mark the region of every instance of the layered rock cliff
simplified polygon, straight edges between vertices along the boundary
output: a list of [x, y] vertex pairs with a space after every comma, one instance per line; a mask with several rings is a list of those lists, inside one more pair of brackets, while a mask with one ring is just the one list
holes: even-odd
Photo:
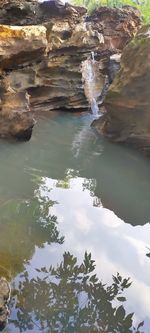
[[88, 99], [85, 93], [82, 71], [82, 63], [91, 57], [92, 50], [95, 55], [97, 72], [100, 78], [97, 88], [101, 93], [103, 84], [108, 73], [108, 67], [110, 55], [121, 51], [138, 30], [140, 23], [139, 13], [130, 7], [122, 9], [115, 9], [101, 8], [93, 13], [92, 17], [87, 17], [85, 8], [72, 6], [68, 4], [64, 4], [59, 1], [47, 1], [40, 3], [36, 0], [2, 0], [0, 4], [0, 66], [1, 70], [0, 93], [0, 135], [3, 137], [11, 136], [26, 139], [30, 138], [34, 124], [33, 113], [42, 111], [59, 110], [80, 111], [88, 109]]
[[112, 85], [111, 85], [105, 101], [105, 105], [107, 110], [107, 113], [93, 124], [98, 131], [113, 141], [120, 142], [132, 145], [138, 148], [150, 156], [150, 25], [142, 28], [137, 35], [125, 49], [121, 61], [121, 68]]

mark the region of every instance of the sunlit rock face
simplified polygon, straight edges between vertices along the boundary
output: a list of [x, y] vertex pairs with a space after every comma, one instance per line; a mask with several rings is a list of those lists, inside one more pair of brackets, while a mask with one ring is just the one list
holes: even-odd
[[[58, 0], [40, 2], [36, 0], [21, 1], [15, 0], [3, 0], [0, 4], [0, 45], [1, 93], [0, 108], [1, 112], [0, 127], [0, 135], [4, 137], [13, 136], [19, 138], [24, 128], [24, 134], [31, 132], [34, 122], [32, 113], [44, 111], [57, 110], [82, 111], [88, 109], [89, 103], [88, 97], [85, 93], [85, 89], [82, 70], [84, 61], [91, 59], [91, 52], [94, 52], [95, 58], [94, 67], [97, 73], [95, 85], [96, 89], [96, 95], [99, 88], [98, 98], [100, 102], [101, 98], [102, 84], [105, 84], [108, 73], [108, 67], [110, 55], [120, 52], [124, 46], [136, 32], [140, 24], [139, 13], [130, 8], [122, 10], [110, 9], [105, 9], [94, 12], [93, 16], [87, 17], [85, 8], [62, 3]], [[10, 132], [10, 113], [15, 119], [19, 119], [19, 125]], [[117, 36], [117, 43], [114, 42], [114, 35]], [[28, 134], [26, 140], [31, 136]], [[7, 118], [8, 120], [8, 130], [7, 127]], [[3, 125], [3, 116], [5, 120]]]
[[115, 142], [122, 142], [133, 145], [149, 155], [150, 153], [150, 75], [150, 26], [146, 26], [141, 29], [137, 35], [125, 49], [121, 61], [121, 69], [115, 79], [109, 90], [105, 103], [107, 110], [105, 116], [95, 122], [94, 125], [100, 133], [102, 133]]
[[[16, 82], [16, 86], [12, 84], [8, 74], [13, 75], [14, 69], [18, 70], [20, 66], [28, 68], [31, 64], [31, 62], [41, 61], [41, 57], [46, 50], [47, 45], [46, 32], [46, 28], [43, 26], [27, 26], [23, 27], [13, 26], [8, 26], [0, 25], [0, 64], [1, 70], [0, 93], [0, 133], [1, 137], [13, 137], [20, 139], [29, 140], [31, 136], [34, 123], [33, 117], [30, 111], [30, 97], [24, 86], [21, 90], [19, 86], [20, 84], [18, 80]], [[31, 74], [28, 79], [31, 81]]]
[[43, 26], [26, 26], [22, 27], [18, 26], [14, 26], [0, 25], [0, 68], [4, 69], [8, 69], [12, 70], [13, 68], [17, 68], [19, 65], [24, 66], [30, 65], [32, 60], [33, 61], [41, 60], [41, 55], [43, 56], [47, 46], [46, 32], [46, 28]]

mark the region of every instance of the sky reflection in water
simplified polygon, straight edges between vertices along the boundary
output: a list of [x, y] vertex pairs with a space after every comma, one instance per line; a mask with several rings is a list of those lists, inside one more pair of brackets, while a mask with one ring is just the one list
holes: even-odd
[[[20, 272], [27, 268], [29, 278], [37, 277], [38, 273], [35, 268], [55, 266], [61, 262], [65, 251], [69, 252], [78, 258], [78, 263], [82, 262], [85, 251], [91, 254], [96, 263], [96, 270], [98, 277], [106, 283], [112, 284], [112, 275], [119, 272], [123, 278], [130, 277], [133, 283], [125, 292], [127, 299], [124, 306], [128, 313], [135, 312], [135, 321], [145, 320], [144, 332], [149, 333], [150, 321], [149, 299], [150, 291], [150, 260], [146, 255], [150, 246], [150, 226], [148, 222], [150, 217], [149, 196], [149, 161], [130, 150], [112, 145], [98, 138], [89, 127], [91, 121], [90, 117], [58, 116], [48, 122], [42, 119], [29, 145], [20, 145], [14, 146], [4, 143], [2, 147], [1, 184], [1, 196], [7, 197], [7, 201], [3, 199], [0, 209], [1, 213], [0, 260], [5, 256], [9, 257], [9, 264], [3, 258], [3, 267], [9, 270], [14, 277], [19, 273], [15, 280], [18, 286], [20, 278]], [[11, 320], [15, 318], [17, 312], [12, 306]], [[8, 327], [11, 332], [18, 333], [11, 323]], [[38, 332], [36, 328], [22, 331], [26, 332]], [[11, 163], [11, 177], [9, 176], [10, 168], [8, 157], [8, 152]], [[17, 235], [17, 240], [11, 239], [13, 233]], [[19, 153], [20, 159], [15, 160]], [[11, 226], [11, 235], [8, 234]], [[10, 254], [14, 253], [12, 260]], [[14, 256], [18, 256], [18, 260]]]

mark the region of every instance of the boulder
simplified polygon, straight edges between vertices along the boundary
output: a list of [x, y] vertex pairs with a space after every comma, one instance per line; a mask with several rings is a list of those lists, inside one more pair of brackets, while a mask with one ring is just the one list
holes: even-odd
[[132, 145], [140, 149], [147, 154], [150, 155], [150, 76], [150, 25], [142, 27], [136, 37], [128, 44], [123, 53], [121, 60], [121, 68], [109, 90], [105, 102], [105, 106], [107, 111], [103, 117], [94, 122], [93, 126], [95, 126], [98, 131], [113, 141], [117, 142], [121, 142]]
[[101, 7], [95, 10], [90, 18], [92, 22], [96, 29], [103, 33], [105, 42], [105, 48], [108, 49], [122, 50], [129, 42], [135, 35], [139, 29], [139, 27], [141, 24], [140, 12], [135, 8], [130, 6], [125, 6], [121, 8], [118, 8]]

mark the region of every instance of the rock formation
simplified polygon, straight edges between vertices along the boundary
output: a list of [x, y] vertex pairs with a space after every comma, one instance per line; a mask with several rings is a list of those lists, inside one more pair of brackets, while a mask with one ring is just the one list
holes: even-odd
[[[36, 0], [1, 0], [0, 7], [0, 67], [1, 71], [0, 92], [0, 136], [5, 137], [12, 136], [21, 139], [29, 139], [32, 132], [32, 128], [34, 124], [33, 113], [37, 112], [55, 110], [63, 110], [76, 111], [87, 110], [88, 106], [88, 100], [85, 94], [82, 73], [82, 63], [91, 57], [91, 51], [95, 53], [97, 73], [103, 78], [99, 80], [100, 87], [98, 91], [102, 91], [101, 82], [105, 82], [105, 77], [109, 74], [107, 73], [110, 55], [120, 52], [137, 31], [140, 24], [139, 13], [131, 8], [119, 9], [102, 8], [94, 12], [91, 17], [87, 17], [85, 8], [72, 6], [68, 4], [64, 4], [57, 0], [40, 2]], [[98, 84], [95, 88], [98, 90]]]
[[94, 26], [97, 30], [102, 32], [104, 36], [105, 44], [105, 49], [107, 49], [122, 50], [135, 35], [137, 32], [139, 28], [141, 22], [140, 21], [140, 15], [138, 10], [137, 9], [130, 6], [124, 6], [122, 9], [114, 8], [111, 9], [107, 7], [101, 7], [94, 11], [91, 17], [92, 26]]
[[94, 125], [99, 132], [116, 142], [123, 142], [127, 144], [130, 144], [140, 149], [147, 154], [150, 155], [150, 25], [142, 28], [137, 35], [129, 44], [125, 49], [121, 61], [121, 68], [112, 85], [111, 85], [105, 101], [107, 112], [102, 118], [94, 122]]
[[7, 305], [9, 301], [10, 297], [10, 288], [9, 284], [5, 278], [0, 278], [0, 330], [1, 332], [4, 328], [7, 322], [8, 317], [9, 313]]

